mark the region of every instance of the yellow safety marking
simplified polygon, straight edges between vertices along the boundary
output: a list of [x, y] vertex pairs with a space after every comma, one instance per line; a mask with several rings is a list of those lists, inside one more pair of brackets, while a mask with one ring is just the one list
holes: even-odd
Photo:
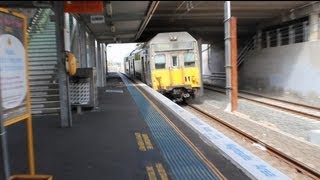
[[168, 180], [168, 178], [166, 172], [161, 163], [157, 163], [156, 166], [158, 172], [161, 178], [161, 180]]
[[203, 162], [205, 162], [211, 170], [213, 172], [220, 177], [220, 179], [226, 180], [227, 178], [223, 176], [223, 174], [207, 159], [193, 143], [179, 130], [161, 110], [145, 95], [138, 87], [136, 87], [137, 89], [150, 103], [160, 114], [176, 131], [190, 146], [193, 150]]
[[135, 133], [136, 138], [138, 146], [140, 151], [146, 151], [146, 148], [141, 135], [140, 133]]
[[149, 150], [153, 149], [153, 147], [149, 138], [147, 134], [142, 134], [143, 139], [145, 143], [147, 149]]
[[150, 165], [145, 167], [147, 168], [146, 169], [148, 174], [149, 180], [157, 180], [157, 178], [154, 170], [152, 166]]

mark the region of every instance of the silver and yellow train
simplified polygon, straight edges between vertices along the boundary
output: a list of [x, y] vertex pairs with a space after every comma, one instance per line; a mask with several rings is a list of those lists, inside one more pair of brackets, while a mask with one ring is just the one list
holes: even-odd
[[124, 58], [124, 62], [125, 74], [130, 77], [139, 79], [157, 91], [163, 94], [175, 102], [180, 102], [190, 97], [195, 97], [200, 89], [201, 83], [200, 68], [198, 44], [196, 40], [187, 32], [171, 32], [169, 33], [159, 33], [148, 42], [141, 45], [131, 52], [130, 55]]

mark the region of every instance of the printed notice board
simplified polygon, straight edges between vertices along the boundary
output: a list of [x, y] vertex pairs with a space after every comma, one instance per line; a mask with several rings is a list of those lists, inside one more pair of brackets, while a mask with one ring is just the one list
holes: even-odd
[[10, 13], [8, 10], [0, 8], [0, 89], [1, 93], [2, 105], [3, 119], [6, 126], [12, 122], [16, 122], [24, 119], [30, 115], [29, 104], [28, 98], [29, 94], [27, 70], [28, 63], [27, 59], [26, 32], [26, 18], [22, 15], [15, 13]]

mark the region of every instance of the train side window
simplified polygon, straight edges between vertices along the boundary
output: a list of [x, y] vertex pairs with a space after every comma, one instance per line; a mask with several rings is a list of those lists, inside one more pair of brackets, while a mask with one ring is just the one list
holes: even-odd
[[165, 55], [166, 54], [159, 54], [155, 55], [155, 69], [164, 69], [165, 67], [166, 60]]
[[195, 54], [191, 52], [188, 52], [184, 54], [184, 66], [187, 67], [194, 67], [195, 65]]

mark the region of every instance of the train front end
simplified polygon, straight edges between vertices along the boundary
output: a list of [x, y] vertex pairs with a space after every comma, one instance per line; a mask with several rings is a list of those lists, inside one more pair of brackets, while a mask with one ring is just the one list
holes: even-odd
[[152, 81], [152, 85], [154, 89], [160, 92], [165, 95], [171, 99], [175, 102], [179, 102], [183, 101], [188, 98], [196, 96], [200, 88], [201, 82], [199, 56], [198, 46], [197, 42], [189, 33], [185, 32], [176, 32], [174, 33], [160, 33], [154, 38], [150, 41], [151, 59], [154, 65], [151, 72]]

